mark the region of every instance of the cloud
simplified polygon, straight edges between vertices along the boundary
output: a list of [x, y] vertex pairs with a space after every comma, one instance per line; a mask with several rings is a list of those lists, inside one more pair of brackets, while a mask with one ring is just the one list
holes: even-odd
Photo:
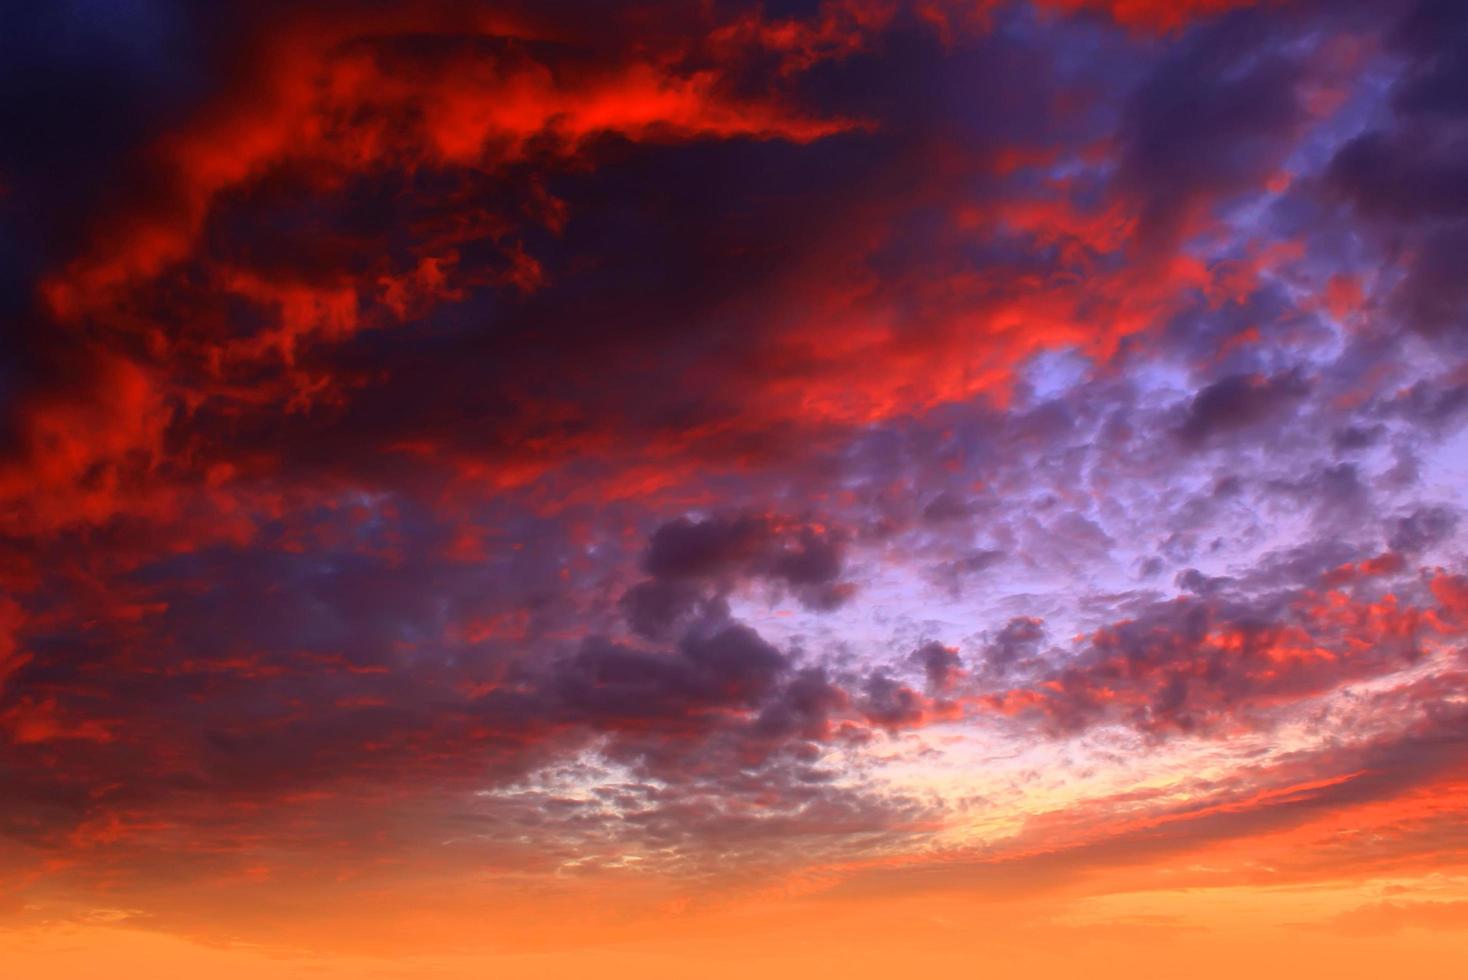
[[772, 690], [780, 674], [789, 667], [785, 658], [746, 626], [733, 624], [717, 626], [706, 635], [691, 633], [680, 642], [675, 656], [643, 652], [595, 640], [589, 641], [549, 683], [575, 717], [588, 719], [599, 727], [692, 716], [711, 708], [736, 706], [754, 707]]
[[1449, 537], [1458, 525], [1459, 518], [1456, 511], [1442, 506], [1428, 506], [1419, 508], [1395, 521], [1388, 542], [1389, 546], [1397, 552], [1417, 553]]
[[0, 832], [17, 842], [28, 894], [89, 897], [104, 889], [159, 924], [258, 894], [262, 936], [310, 871], [322, 903], [432, 883], [452, 894], [471, 865], [541, 888], [617, 875], [676, 889], [834, 880], [889, 862], [1015, 868], [1015, 880], [1216, 846], [1246, 876], [1253, 847], [1305, 878], [1332, 873], [1330, 818], [1393, 831], [1350, 847], [1383, 864], [1457, 846], [1428, 812], [1457, 814], [1458, 798], [1439, 778], [1462, 740], [1463, 525], [1452, 502], [1468, 386], [1454, 335], [1464, 304], [1455, 278], [1464, 222], [1455, 191], [1462, 16], [1457, 7], [1200, 2], [661, 4], [572, 3], [552, 10], [530, 4], [261, 4], [230, 12], [136, 4], [101, 27], [66, 10], [26, 13], [0, 43], [0, 153], [0, 344]]
[[909, 658], [922, 668], [930, 690], [941, 692], [951, 687], [962, 671], [962, 660], [957, 651], [932, 640], [911, 653]]
[[[1145, 79], [1130, 99], [1122, 127], [1121, 182], [1128, 192], [1141, 198], [1140, 235], [1151, 240], [1193, 235], [1205, 228], [1219, 204], [1236, 194], [1261, 189], [1283, 161], [1306, 114], [1295, 92], [1304, 72], [1301, 62], [1274, 45], [1260, 43], [1272, 25], [1263, 17], [1241, 17], [1201, 30]], [[1163, 6], [1131, 5], [1131, 14], [1139, 23], [1150, 14], [1161, 14]], [[1187, 14], [1181, 9], [1174, 9], [1175, 24]]]
[[[1073, 656], [1039, 670], [1029, 687], [1004, 687], [980, 700], [1002, 713], [1037, 716], [1051, 731], [1066, 733], [1116, 721], [1153, 734], [1205, 732], [1230, 726], [1270, 725], [1271, 709], [1285, 708], [1355, 681], [1396, 672], [1422, 659], [1439, 636], [1456, 637], [1458, 627], [1442, 617], [1451, 606], [1449, 577], [1432, 574], [1416, 584], [1416, 603], [1391, 591], [1377, 598], [1342, 591], [1349, 582], [1401, 577], [1405, 565], [1397, 555], [1388, 554], [1355, 566], [1345, 565], [1323, 576], [1316, 587], [1251, 593], [1236, 587], [1146, 604], [1134, 617], [1096, 630]], [[1032, 627], [1020, 621], [1026, 636]]]
[[791, 592], [805, 607], [830, 611], [849, 600], [855, 587], [840, 580], [844, 571], [846, 532], [816, 523], [774, 519], [756, 515], [694, 519], [685, 517], [663, 524], [652, 533], [642, 567], [654, 578], [628, 592], [633, 614], [646, 626], [666, 625], [695, 602], [688, 583], [701, 582], [726, 591], [742, 579], [764, 580]]
[[1259, 0], [1184, 0], [1180, 2], [1166, 2], [1162, 0], [1046, 0], [1048, 5], [1070, 12], [1092, 10], [1104, 11], [1118, 23], [1128, 27], [1162, 31], [1173, 31], [1190, 24], [1194, 21], [1232, 10], [1252, 6]]
[[1426, 0], [1408, 7], [1387, 38], [1405, 66], [1391, 87], [1391, 110], [1377, 123], [1338, 148], [1324, 176], [1327, 189], [1351, 203], [1356, 213], [1374, 224], [1383, 251], [1403, 271], [1389, 297], [1408, 325], [1429, 335], [1455, 331], [1461, 326], [1468, 297], [1448, 270], [1453, 249], [1461, 247], [1465, 235], [1462, 120], [1468, 107], [1452, 95], [1454, 79], [1463, 72], [1460, 44], [1468, 21], [1452, 5]]
[[1199, 390], [1190, 403], [1187, 414], [1177, 433], [1183, 441], [1194, 446], [1201, 445], [1221, 434], [1250, 428], [1281, 414], [1308, 392], [1306, 381], [1292, 374], [1280, 377], [1263, 378], [1255, 376], [1237, 375], [1226, 377]]
[[1468, 903], [1455, 901], [1384, 901], [1374, 904], [1363, 905], [1333, 917], [1327, 927], [1344, 935], [1387, 935], [1406, 929], [1418, 929], [1455, 931], [1468, 929]]

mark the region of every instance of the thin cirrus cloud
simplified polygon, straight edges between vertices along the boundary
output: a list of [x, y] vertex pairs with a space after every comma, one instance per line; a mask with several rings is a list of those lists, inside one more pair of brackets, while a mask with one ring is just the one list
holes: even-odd
[[[1463, 286], [1463, 12], [1453, 3], [828, 1], [649, 5], [476, 3], [61, 6], [18, 14], [1, 56], [0, 248], [5, 364], [0, 370], [0, 929], [39, 963], [85, 976], [89, 955], [190, 962], [235, 940], [274, 948], [284, 969], [412, 968], [578, 971], [613, 943], [617, 970], [655, 976], [696, 959], [736, 972], [764, 956], [794, 974], [808, 953], [870, 972], [905, 952], [937, 967], [971, 963], [970, 927], [1005, 969], [1058, 972], [1090, 942], [1117, 943], [1138, 970], [1231, 963], [1275, 937], [1319, 963], [1405, 955], [1427, 976], [1462, 926], [1465, 660]], [[208, 969], [248, 969], [243, 946]]]

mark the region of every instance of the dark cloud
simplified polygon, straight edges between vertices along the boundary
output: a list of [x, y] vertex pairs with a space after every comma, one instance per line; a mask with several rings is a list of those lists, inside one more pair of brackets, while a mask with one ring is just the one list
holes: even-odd
[[757, 720], [756, 733], [762, 736], [781, 738], [793, 736], [811, 740], [820, 740], [828, 737], [833, 716], [849, 705], [851, 699], [845, 690], [831, 681], [822, 669], [811, 667], [800, 670], [782, 689], [779, 695], [765, 706]]
[[1456, 511], [1440, 506], [1421, 507], [1391, 523], [1387, 544], [1394, 550], [1414, 555], [1446, 539], [1458, 526], [1459, 516]]
[[865, 717], [878, 726], [891, 730], [918, 725], [925, 717], [926, 702], [920, 693], [881, 673], [877, 673], [868, 678], [864, 686], [860, 707]]
[[645, 624], [672, 620], [693, 602], [686, 583], [695, 582], [726, 589], [741, 579], [761, 579], [788, 591], [808, 608], [829, 612], [849, 600], [855, 587], [840, 580], [844, 570], [847, 535], [841, 530], [814, 524], [749, 515], [698, 520], [683, 517], [662, 525], [652, 535], [642, 566], [654, 579], [629, 591], [630, 612]]
[[1265, 42], [1273, 26], [1266, 18], [1245, 13], [1198, 32], [1168, 58], [1138, 87], [1127, 107], [1122, 132], [1121, 180], [1143, 203], [1141, 218], [1144, 238], [1164, 238], [1190, 232], [1223, 200], [1261, 186], [1281, 163], [1305, 114], [1296, 94], [1303, 67], [1279, 45]]
[[957, 651], [933, 640], [923, 645], [909, 655], [909, 659], [918, 664], [922, 669], [930, 690], [936, 692], [946, 691], [952, 686], [962, 669], [962, 660]]
[[1409, 322], [1426, 333], [1461, 332], [1468, 323], [1468, 286], [1464, 286], [1455, 259], [1468, 244], [1468, 224], [1461, 223], [1455, 226], [1436, 229], [1423, 236], [1409, 272], [1396, 293], [1396, 297]]
[[646, 638], [655, 639], [668, 635], [679, 622], [692, 614], [709, 601], [697, 586], [687, 582], [654, 579], [639, 583], [623, 594], [620, 603], [629, 626], [636, 633]]
[[1308, 383], [1294, 373], [1281, 376], [1231, 375], [1202, 388], [1192, 399], [1185, 419], [1178, 430], [1179, 436], [1189, 445], [1200, 446], [1223, 434], [1248, 429], [1279, 417], [1308, 392]]
[[589, 640], [550, 680], [551, 687], [574, 717], [601, 727], [634, 726], [662, 719], [673, 721], [696, 718], [703, 712], [720, 707], [757, 705], [771, 692], [781, 674], [789, 668], [788, 660], [747, 626], [731, 623], [688, 634], [674, 652], [644, 651], [596, 639]]
[[1468, 35], [1468, 21], [1459, 5], [1423, 0], [1410, 6], [1389, 38], [1405, 65], [1392, 86], [1391, 113], [1385, 120], [1339, 148], [1326, 173], [1326, 185], [1372, 223], [1384, 258], [1404, 271], [1390, 298], [1408, 326], [1429, 334], [1462, 330], [1468, 299], [1453, 260], [1468, 240], [1467, 148], [1463, 132], [1468, 109], [1459, 84], [1468, 68], [1463, 38]]
[[1468, 210], [1468, 191], [1463, 191], [1468, 165], [1463, 163], [1465, 146], [1462, 138], [1429, 129], [1415, 132], [1404, 129], [1388, 134], [1378, 130], [1363, 135], [1347, 143], [1333, 159], [1328, 177], [1350, 196], [1351, 201], [1368, 216], [1404, 220], [1452, 216]]
[[651, 539], [643, 566], [652, 576], [664, 578], [688, 578], [713, 577], [746, 568], [763, 558], [771, 536], [767, 523], [760, 518], [712, 519], [700, 521], [683, 518], [659, 527]]
[[1046, 634], [1043, 622], [1035, 617], [1014, 617], [986, 641], [984, 648], [984, 664], [986, 670], [1000, 676], [1021, 665], [1035, 656]]

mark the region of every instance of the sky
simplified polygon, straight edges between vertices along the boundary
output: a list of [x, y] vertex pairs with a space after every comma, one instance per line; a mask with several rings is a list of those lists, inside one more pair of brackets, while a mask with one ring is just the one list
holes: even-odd
[[0, 41], [0, 957], [32, 978], [791, 978], [948, 973], [1037, 978], [1460, 977], [1468, 927], [1468, 6], [1456, 0], [494, 0], [59, 1], [7, 6]]

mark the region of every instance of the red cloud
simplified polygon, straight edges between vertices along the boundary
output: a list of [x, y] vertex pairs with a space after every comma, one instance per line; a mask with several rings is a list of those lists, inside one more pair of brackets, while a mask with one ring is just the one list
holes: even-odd
[[1065, 12], [1094, 11], [1103, 12], [1121, 25], [1132, 28], [1163, 32], [1174, 31], [1197, 19], [1213, 16], [1232, 10], [1254, 6], [1261, 0], [1039, 0], [1043, 5]]
[[[791, 74], [862, 50], [897, 14], [890, 3], [826, 3], [813, 19], [773, 21], [754, 14], [618, 51], [583, 54], [535, 18], [469, 18], [451, 6], [381, 10], [348, 22], [304, 15], [267, 26], [228, 91], [145, 151], [163, 189], [145, 202], [122, 201], [96, 223], [89, 247], [40, 286], [63, 330], [98, 332], [111, 348], [91, 394], [38, 399], [28, 419], [31, 443], [67, 442], [60, 454], [25, 454], [0, 475], [0, 497], [51, 526], [185, 506], [158, 485], [207, 467], [223, 500], [234, 478], [270, 472], [279, 462], [263, 451], [244, 461], [193, 421], [203, 415], [226, 428], [309, 430], [351, 412], [391, 381], [399, 366], [334, 364], [329, 351], [372, 329], [406, 327], [491, 285], [533, 294], [552, 278], [526, 236], [563, 230], [568, 206], [546, 192], [542, 174], [594, 167], [598, 137], [659, 144], [730, 138], [807, 142], [860, 128], [851, 118], [806, 112], [782, 92]], [[677, 353], [683, 399], [706, 409], [686, 423], [650, 434], [625, 416], [624, 386], [647, 368], [642, 350], [567, 349], [559, 364], [516, 343], [486, 354], [500, 372], [495, 431], [469, 441], [430, 421], [382, 436], [371, 452], [410, 454], [466, 488], [525, 486], [574, 461], [601, 460], [604, 486], [576, 491], [611, 499], [676, 488], [710, 461], [738, 464], [771, 443], [771, 434], [860, 425], [982, 395], [1004, 404], [1017, 367], [1038, 351], [1067, 346], [1106, 361], [1124, 340], [1163, 322], [1202, 293], [1215, 303], [1244, 296], [1257, 281], [1256, 263], [1208, 265], [1191, 256], [1136, 248], [1142, 203], [1124, 192], [1082, 207], [1060, 180], [971, 206], [962, 199], [973, 168], [1004, 160], [1054, 161], [1051, 149], [1014, 145], [966, 162], [941, 146], [924, 147], [908, 188], [854, 201], [830, 228], [802, 230], [802, 255], [714, 314], [751, 324], [731, 348]], [[393, 174], [408, 244], [394, 247], [383, 232], [354, 238], [308, 210], [347, 201], [359, 181]], [[914, 207], [946, 207], [953, 223], [901, 268], [878, 277], [870, 269]], [[988, 240], [1016, 238], [1059, 257], [1054, 269], [997, 264], [982, 275], [943, 259]], [[188, 415], [192, 452], [158, 465], [165, 433]], [[752, 86], [741, 75], [754, 51], [776, 58], [775, 80]], [[453, 174], [453, 185], [437, 196], [410, 191], [419, 176]], [[311, 218], [298, 234], [271, 236], [273, 207], [283, 222]], [[572, 393], [552, 398], [544, 383], [518, 383], [550, 373]], [[24, 488], [52, 487], [44, 503]]]
[[[1454, 611], [1457, 587], [1452, 578], [1440, 574], [1427, 577], [1425, 590], [1437, 603], [1412, 604], [1389, 592], [1375, 599], [1350, 595], [1329, 587], [1343, 583], [1338, 569], [1323, 576], [1322, 590], [1304, 591], [1270, 619], [1208, 599], [1180, 598], [1154, 607], [1147, 616], [1107, 626], [1089, 637], [1089, 649], [1073, 663], [1033, 685], [980, 697], [979, 702], [1008, 715], [1037, 715], [1059, 730], [1075, 730], [1103, 721], [1122, 721], [1153, 732], [1189, 731], [1249, 724], [1250, 714], [1304, 700], [1356, 680], [1387, 674], [1418, 661], [1437, 636], [1460, 636], [1465, 622]], [[1401, 566], [1375, 559], [1360, 564], [1367, 575], [1391, 573]]]
[[103, 743], [112, 741], [115, 737], [109, 726], [103, 721], [87, 718], [72, 718], [63, 714], [54, 699], [43, 700], [21, 699], [0, 713], [0, 728], [7, 732], [12, 742], [17, 745], [26, 745], [58, 739], [73, 739]]
[[[114, 290], [155, 275], [189, 255], [216, 197], [289, 161], [327, 169], [322, 177], [330, 183], [332, 170], [350, 172], [388, 166], [410, 168], [452, 165], [491, 168], [542, 153], [574, 158], [589, 137], [612, 132], [633, 140], [681, 140], [738, 136], [808, 141], [848, 129], [850, 121], [810, 118], [770, 100], [729, 95], [717, 70], [679, 70], [675, 52], [615, 64], [543, 64], [513, 42], [538, 35], [537, 28], [496, 19], [479, 25], [436, 6], [382, 10], [347, 22], [307, 17], [271, 29], [233, 95], [207, 108], [192, 126], [163, 138], [152, 151], [153, 166], [168, 176], [166, 205], [122, 210], [98, 232], [93, 248], [42, 287], [57, 314], [68, 321], [115, 302]], [[414, 50], [437, 33], [443, 43], [438, 50]]]
[[43, 531], [76, 520], [102, 522], [124, 509], [150, 508], [149, 490], [138, 479], [163, 458], [164, 434], [173, 416], [160, 381], [147, 370], [123, 356], [85, 348], [68, 353], [67, 369], [75, 375], [66, 385], [24, 393], [14, 414], [19, 443], [7, 457], [0, 457], [0, 526], [14, 533]]
[[[1033, 0], [1034, 5], [1043, 9], [1067, 15], [1092, 12], [1104, 15], [1123, 27], [1150, 34], [1175, 32], [1198, 20], [1276, 0]], [[999, 0], [916, 0], [913, 7], [919, 16], [935, 25], [945, 39], [950, 39], [955, 29], [970, 31], [987, 29]]]

